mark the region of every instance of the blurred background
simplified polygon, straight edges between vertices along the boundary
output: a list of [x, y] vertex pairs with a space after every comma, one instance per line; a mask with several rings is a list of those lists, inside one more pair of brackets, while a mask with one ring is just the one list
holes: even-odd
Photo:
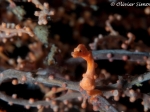
[[[33, 32], [34, 32], [35, 36], [31, 37], [27, 34], [23, 34], [21, 37], [16, 35], [9, 38], [0, 37], [0, 70], [2, 71], [10, 68], [18, 70], [35, 72], [40, 68], [45, 69], [52, 67], [57, 68], [62, 73], [62, 77], [68, 78], [69, 80], [76, 81], [80, 81], [86, 69], [86, 62], [76, 64], [72, 63], [66, 64], [66, 61], [71, 58], [71, 53], [78, 44], [85, 44], [87, 48], [93, 50], [124, 49], [130, 51], [150, 52], [150, 1], [148, 0], [109, 0], [39, 0], [42, 5], [45, 2], [49, 3], [50, 9], [54, 11], [54, 15], [46, 17], [48, 23], [45, 25], [38, 25], [38, 17], [34, 15], [34, 11], [41, 11], [34, 4], [25, 0], [13, 0], [13, 4], [8, 0], [0, 0], [0, 23], [12, 24], [12, 23], [30, 27]], [[104, 76], [106, 77], [101, 81], [106, 84], [112, 83], [116, 83], [118, 76], [133, 77], [149, 71], [150, 67], [150, 61], [144, 62], [132, 62], [120, 60], [108, 60], [107, 59], [95, 61], [99, 64], [96, 70], [99, 77]], [[45, 94], [40, 87], [32, 84], [26, 84], [12, 85], [11, 81], [8, 81], [1, 84], [0, 90], [11, 96], [12, 94], [16, 93], [20, 97], [26, 99], [33, 98], [41, 100]], [[134, 102], [130, 102], [128, 97], [121, 97], [117, 102], [112, 96], [109, 99], [113, 104], [117, 105], [126, 112], [145, 112], [142, 104], [142, 99], [138, 99]], [[67, 105], [59, 103], [60, 108], [57, 112], [92, 112], [92, 106], [89, 104], [88, 108], [84, 109], [80, 108], [81, 101], [69, 101], [70, 107]], [[0, 100], [0, 112], [34, 112], [39, 111], [35, 108], [25, 109], [24, 106], [16, 105], [11, 106], [6, 102]], [[150, 91], [149, 81], [145, 81], [141, 87], [133, 86], [134, 91], [138, 89], [143, 93], [148, 94]], [[44, 112], [49, 112], [54, 111], [49, 108], [42, 111]], [[57, 50], [52, 53], [53, 49], [53, 44]], [[62, 92], [55, 96], [66, 93]], [[129, 7], [133, 2], [135, 5]], [[63, 106], [68, 109], [63, 110]], [[5, 33], [0, 29], [1, 33]], [[47, 86], [51, 89], [53, 87]]]

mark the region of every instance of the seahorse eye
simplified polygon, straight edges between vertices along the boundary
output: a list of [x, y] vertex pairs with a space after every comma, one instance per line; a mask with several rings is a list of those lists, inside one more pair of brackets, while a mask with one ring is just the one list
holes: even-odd
[[80, 50], [79, 48], [79, 52], [82, 52], [81, 48]]

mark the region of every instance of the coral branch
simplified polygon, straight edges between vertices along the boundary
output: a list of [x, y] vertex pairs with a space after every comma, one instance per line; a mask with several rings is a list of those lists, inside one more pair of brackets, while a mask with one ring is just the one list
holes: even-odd
[[66, 94], [55, 99], [56, 100], [61, 100], [61, 101], [74, 99], [82, 96], [81, 95], [79, 92], [69, 92], [71, 93], [66, 93]]
[[12, 33], [8, 35], [5, 34], [7, 33], [0, 33], [0, 39], [9, 38], [11, 38], [17, 35], [17, 33]]
[[[32, 83], [35, 82], [39, 82], [41, 83], [53, 85], [63, 87], [61, 86], [65, 83], [67, 85], [66, 88], [71, 89], [76, 91], [80, 91], [79, 87], [79, 83], [77, 82], [68, 81], [64, 79], [60, 78], [55, 78], [55, 76], [52, 80], [50, 77], [51, 76], [43, 75], [33, 74], [30, 72], [24, 72], [11, 69], [3, 71], [0, 75], [0, 83], [1, 83], [5, 80], [11, 79], [15, 78], [18, 79], [19, 84], [20, 83], [28, 82]], [[35, 106], [41, 105], [45, 106], [50, 105], [50, 102], [42, 101], [36, 101], [32, 103], [28, 103], [29, 101], [21, 99], [21, 101], [18, 99], [13, 99], [10, 97], [2, 93], [0, 93], [1, 97], [2, 95], [1, 99], [5, 101], [10, 102], [17, 104], [27, 106], [25, 105], [30, 106], [36, 107]], [[101, 103], [101, 104], [103, 103], [104, 104], [99, 107], [100, 108], [103, 110], [103, 109], [107, 111], [107, 110], [103, 108], [102, 107], [102, 106], [107, 107], [110, 107], [106, 109], [109, 109], [108, 110], [108, 112], [117, 112], [117, 110], [115, 111], [112, 110], [116, 110], [111, 106], [110, 105], [106, 100], [105, 102], [105, 100], [102, 96], [98, 96], [100, 101], [95, 104], [98, 105], [97, 103]], [[60, 100], [58, 99], [60, 98], [56, 99], [56, 100]]]
[[[124, 59], [125, 57], [126, 56], [127, 56], [127, 60], [130, 61], [137, 61], [135, 62], [140, 61], [144, 61], [148, 56], [149, 58], [150, 54], [146, 52], [134, 52], [123, 50], [100, 50], [96, 51], [92, 51], [92, 53], [94, 60], [98, 60], [109, 59], [108, 54], [110, 54], [113, 56], [109, 57], [113, 60], [126, 60]], [[84, 60], [80, 58], [73, 59], [75, 58], [71, 58], [67, 60], [66, 63], [70, 63], [75, 62], [73, 63], [81, 62]]]
[[97, 107], [97, 110], [101, 110], [107, 112], [118, 112], [112, 105], [111, 106], [107, 100], [106, 100], [101, 96], [99, 96], [96, 102], [93, 102], [93, 106], [94, 104], [96, 109]]
[[132, 52], [124, 50], [101, 50], [99, 51], [93, 51], [92, 53], [95, 60], [104, 59], [108, 59], [107, 54], [110, 53], [112, 54], [112, 59], [115, 60], [123, 60], [123, 56], [128, 56], [128, 60], [131, 61], [143, 61], [144, 59], [144, 57], [149, 57], [150, 55], [149, 53], [145, 52]]
[[43, 5], [37, 0], [28, 0], [28, 2], [31, 2], [36, 5], [36, 7], [42, 10], [43, 9]]
[[[0, 83], [1, 83], [5, 80], [15, 78], [17, 79], [19, 83], [30, 82], [30, 83], [39, 82], [44, 84], [48, 84], [57, 86], [61, 86], [60, 87], [65, 83], [67, 86], [66, 88], [74, 90], [79, 90], [78, 83], [79, 82], [74, 82], [70, 81], [60, 78], [58, 78], [50, 79], [50, 76], [44, 75], [33, 74], [30, 72], [24, 72], [10, 69], [9, 70], [3, 71], [0, 75]], [[24, 78], [25, 76], [26, 81], [22, 80], [22, 78]]]
[[145, 81], [150, 80], [150, 72], [148, 72], [142, 75], [138, 76], [132, 80], [128, 82], [124, 85], [124, 88], [131, 88], [133, 85], [141, 83]]
[[51, 101], [36, 101], [32, 103], [29, 102], [29, 100], [21, 99], [19, 98], [15, 99], [9, 96], [4, 94], [5, 93], [0, 92], [0, 98], [5, 101], [11, 104], [15, 104], [27, 106], [36, 107], [39, 105], [45, 106], [49, 106], [51, 103]]
[[47, 22], [47, 17], [50, 18], [51, 18], [51, 15], [54, 15], [54, 11], [50, 10], [49, 5], [48, 3], [44, 3], [43, 5], [37, 0], [28, 0], [28, 2], [31, 2], [36, 5], [37, 8], [41, 9], [41, 11], [35, 11], [34, 15], [37, 16], [38, 16], [39, 20], [38, 19], [38, 24], [41, 25], [43, 24], [46, 25], [48, 21]]
[[[9, 34], [13, 35], [16, 34], [17, 35], [18, 33], [18, 36], [22, 36], [22, 33], [25, 33], [31, 36], [32, 38], [34, 35], [34, 33], [29, 29], [31, 28], [26, 27], [22, 28], [18, 25], [15, 26], [14, 24], [10, 24], [2, 23], [2, 25], [0, 25], [0, 31], [6, 32], [4, 33], [7, 35], [11, 35]], [[15, 28], [14, 29], [14, 27], [15, 27]]]

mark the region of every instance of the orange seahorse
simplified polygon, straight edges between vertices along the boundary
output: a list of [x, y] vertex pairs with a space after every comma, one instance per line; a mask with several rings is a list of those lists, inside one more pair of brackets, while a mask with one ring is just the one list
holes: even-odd
[[102, 95], [102, 92], [99, 90], [95, 89], [95, 84], [96, 76], [95, 69], [97, 66], [97, 65], [94, 61], [91, 51], [88, 51], [86, 47], [84, 46], [86, 45], [80, 44], [74, 49], [74, 51], [70, 54], [75, 58], [80, 57], [87, 61], [87, 69], [86, 73], [85, 73], [81, 76], [83, 76], [83, 79], [81, 80], [79, 84], [83, 90], [85, 90], [90, 97], [91, 97], [90, 100], [90, 101], [94, 100], [92, 99], [99, 95]]

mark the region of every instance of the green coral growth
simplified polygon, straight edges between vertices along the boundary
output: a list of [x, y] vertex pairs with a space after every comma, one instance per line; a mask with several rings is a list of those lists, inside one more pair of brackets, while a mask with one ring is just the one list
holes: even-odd
[[141, 83], [137, 83], [135, 84], [137, 87], [141, 87], [143, 85]]
[[54, 60], [56, 59], [54, 58], [57, 52], [58, 52], [58, 48], [53, 44], [51, 47], [51, 49], [44, 63], [48, 65], [52, 65], [58, 63]]
[[17, 16], [19, 20], [22, 20], [24, 15], [26, 14], [26, 12], [22, 7], [18, 6], [16, 6], [16, 7], [12, 9], [12, 12]]
[[47, 45], [48, 43], [48, 36], [49, 34], [48, 27], [43, 25], [37, 25], [34, 30], [34, 32], [40, 42], [41, 41], [43, 44]]

